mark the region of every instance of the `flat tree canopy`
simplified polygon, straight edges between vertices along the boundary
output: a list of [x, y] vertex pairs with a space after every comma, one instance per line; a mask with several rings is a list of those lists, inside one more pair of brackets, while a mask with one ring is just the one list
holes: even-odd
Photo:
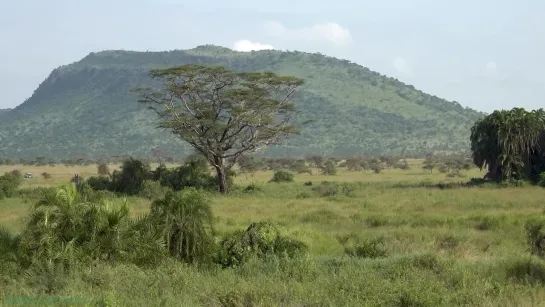
[[297, 87], [303, 84], [303, 79], [287, 76], [278, 76], [270, 72], [257, 73], [253, 72], [234, 72], [222, 67], [211, 67], [195, 65], [187, 65], [173, 68], [150, 70], [150, 76], [164, 85], [163, 89], [158, 91], [148, 88], [134, 89], [140, 96], [140, 102], [145, 103], [158, 114], [160, 121], [159, 127], [167, 129], [190, 144], [204, 156], [217, 171], [219, 188], [222, 193], [227, 193], [227, 172], [243, 154], [257, 151], [269, 144], [276, 144], [290, 135], [297, 133], [297, 129], [293, 122], [295, 107], [291, 102]]

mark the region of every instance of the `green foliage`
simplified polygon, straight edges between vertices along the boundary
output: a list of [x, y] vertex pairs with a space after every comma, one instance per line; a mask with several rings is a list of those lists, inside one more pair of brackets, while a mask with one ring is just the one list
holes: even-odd
[[527, 242], [530, 248], [531, 253], [545, 259], [545, 220], [537, 220], [531, 220], [526, 223], [525, 228], [526, 228]]
[[343, 246], [345, 254], [352, 257], [367, 258], [377, 258], [386, 257], [387, 253], [384, 247], [384, 239], [380, 237], [368, 239], [363, 239], [354, 234], [343, 236], [339, 236], [337, 239], [339, 243]]
[[6, 173], [0, 177], [0, 199], [6, 197], [10, 197], [14, 196], [23, 179], [20, 172], [16, 170], [12, 171], [13, 172]]
[[192, 64], [169, 68], [150, 70], [150, 77], [164, 85], [161, 91], [148, 88], [138, 88], [134, 90], [140, 97], [140, 101], [156, 112], [160, 120], [158, 127], [168, 130], [197, 150], [217, 171], [219, 191], [226, 194], [229, 188], [226, 180], [227, 172], [232, 168], [240, 156], [261, 150], [265, 146], [273, 142], [278, 142], [299, 132], [293, 120], [295, 113], [295, 105], [290, 102], [297, 87], [303, 84], [303, 79], [287, 76], [278, 76], [271, 72], [235, 72], [220, 66], [212, 67]]
[[545, 187], [545, 172], [542, 172], [539, 177], [538, 184], [539, 185], [543, 187]]
[[217, 261], [224, 267], [240, 266], [252, 257], [264, 258], [273, 255], [286, 255], [293, 258], [296, 255], [307, 251], [307, 246], [303, 243], [297, 240], [281, 235], [279, 229], [273, 224], [267, 222], [251, 223], [245, 231], [238, 231], [223, 239], [219, 245], [219, 252], [217, 256]]
[[162, 244], [161, 237], [156, 233], [136, 222], [129, 219], [129, 210], [126, 204], [118, 208], [112, 208], [108, 202], [89, 202], [78, 191], [74, 185], [68, 185], [55, 189], [47, 190], [43, 196], [33, 207], [26, 224], [21, 234], [19, 249], [21, 256], [18, 260], [21, 265], [35, 271], [40, 276], [65, 272], [72, 269], [79, 263], [88, 263], [94, 261], [123, 262], [132, 262], [137, 264], [148, 265], [154, 263], [162, 257]]
[[142, 184], [142, 188], [139, 194], [142, 197], [146, 198], [150, 200], [154, 200], [159, 199], [165, 197], [166, 193], [170, 190], [168, 189], [170, 188], [162, 186], [160, 182], [152, 180], [145, 180]]
[[237, 72], [248, 71], [268, 71], [302, 78], [306, 81], [292, 100], [299, 112], [296, 122], [303, 123], [312, 120], [299, 134], [277, 146], [269, 146], [263, 152], [270, 156], [323, 155], [347, 156], [359, 154], [372, 155], [421, 154], [423, 147], [433, 151], [458, 152], [469, 148], [468, 138], [469, 128], [481, 114], [458, 104], [422, 92], [394, 78], [387, 77], [355, 63], [322, 55], [301, 52], [265, 51], [242, 53], [229, 50], [217, 52], [217, 46], [202, 46], [194, 49], [163, 52], [105, 51], [91, 54], [75, 63], [57, 68], [43, 81], [30, 98], [17, 108], [4, 113], [0, 123], [0, 151], [7, 157], [33, 158], [37, 156], [58, 157], [63, 159], [83, 153], [95, 158], [128, 154], [138, 157], [149, 157], [151, 148], [160, 147], [169, 155], [182, 155], [191, 152], [190, 146], [178, 142], [174, 137], [154, 128], [157, 124], [144, 107], [134, 103], [135, 98], [130, 89], [136, 87], [157, 86], [147, 75], [150, 68], [162, 68], [190, 64], [222, 66]]
[[[175, 191], [179, 191], [186, 187], [194, 187], [200, 189], [217, 189], [217, 179], [211, 175], [208, 166], [208, 162], [199, 156], [192, 156], [185, 160], [183, 165], [173, 169], [167, 169], [164, 165], [160, 165], [154, 172], [154, 179], [160, 182], [162, 186], [167, 187]], [[233, 185], [231, 177], [228, 180], [228, 185]]]
[[121, 167], [121, 171], [114, 171], [112, 178], [112, 187], [114, 191], [129, 195], [138, 195], [142, 189], [142, 185], [144, 181], [150, 179], [151, 174], [151, 170], [149, 164], [137, 159], [129, 158], [128, 160], [124, 161]]
[[324, 181], [319, 185], [313, 187], [312, 190], [317, 194], [322, 197], [348, 196], [351, 197], [355, 195], [353, 193], [357, 185], [353, 183], [344, 183]]
[[536, 168], [541, 169], [545, 163], [540, 145], [545, 145], [543, 138], [545, 131], [545, 111], [541, 109], [528, 112], [522, 108], [514, 108], [510, 110], [495, 111], [491, 114], [477, 121], [471, 129], [471, 147], [474, 162], [479, 168], [488, 167], [488, 177], [496, 180], [523, 179], [535, 178], [540, 172], [535, 173]]
[[194, 188], [187, 188], [179, 192], [168, 191], [164, 198], [155, 200], [152, 204], [150, 211], [150, 215], [161, 230], [165, 239], [167, 248], [171, 254], [188, 263], [202, 262], [211, 259], [213, 251], [213, 219], [211, 207], [211, 201], [205, 193]]
[[322, 169], [322, 173], [325, 175], [331, 176], [336, 175], [337, 171], [337, 167], [336, 163], [332, 160], [327, 160], [323, 165], [321, 168]]
[[113, 190], [113, 186], [111, 181], [108, 177], [98, 176], [91, 176], [85, 181], [92, 189], [96, 191]]
[[293, 182], [294, 178], [294, 175], [287, 171], [281, 170], [276, 172], [275, 172], [272, 179], [271, 178], [270, 182], [278, 183], [285, 182]]

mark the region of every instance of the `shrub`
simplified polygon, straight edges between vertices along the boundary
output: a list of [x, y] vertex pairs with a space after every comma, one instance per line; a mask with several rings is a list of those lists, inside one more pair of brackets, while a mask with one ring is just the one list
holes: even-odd
[[168, 191], [164, 198], [155, 200], [152, 204], [150, 212], [150, 216], [158, 228], [163, 234], [166, 243], [166, 247], [170, 254], [188, 263], [204, 262], [212, 256], [213, 242], [213, 217], [211, 207], [211, 200], [204, 192], [191, 187], [178, 192]]
[[351, 183], [341, 183], [325, 181], [319, 185], [312, 188], [315, 193], [322, 197], [331, 197], [339, 195], [349, 196], [353, 196], [353, 192], [355, 189], [355, 184]]
[[281, 235], [279, 229], [273, 224], [266, 222], [261, 222], [257, 223], [252, 223], [245, 231], [238, 231], [225, 238], [220, 242], [216, 261], [224, 267], [231, 267], [240, 265], [244, 263], [252, 257], [262, 258], [273, 255], [286, 255], [293, 258], [297, 253], [307, 252], [307, 246], [303, 243], [292, 238], [286, 237]]
[[[172, 169], [167, 169], [164, 165], [160, 165], [153, 173], [153, 178], [161, 183], [162, 186], [167, 187], [175, 191], [179, 191], [186, 187], [194, 187], [200, 189], [212, 189], [218, 186], [216, 177], [211, 175], [208, 166], [208, 162], [201, 157], [197, 156], [189, 157], [182, 166]], [[233, 186], [233, 173], [228, 171], [228, 186]]]
[[108, 164], [104, 163], [100, 163], [97, 167], [97, 171], [98, 175], [102, 176], [106, 176], [110, 174], [110, 172]]
[[112, 187], [112, 183], [110, 179], [106, 177], [100, 176], [91, 176], [93, 177], [89, 177], [85, 182], [94, 190], [97, 191], [110, 190]]
[[511, 279], [522, 283], [541, 284], [541, 285], [545, 283], [545, 265], [542, 260], [536, 259], [534, 257], [530, 258], [524, 258], [513, 261], [506, 264], [506, 272], [507, 276]]
[[151, 172], [149, 164], [142, 161], [131, 158], [124, 161], [121, 167], [121, 171], [114, 171], [112, 181], [112, 187], [114, 191], [122, 193], [129, 195], [138, 195], [142, 188], [142, 183], [146, 180], [151, 179]]
[[527, 242], [529, 245], [531, 253], [540, 257], [545, 258], [545, 220], [531, 220], [526, 223], [525, 227], [527, 238]]
[[302, 192], [296, 195], [296, 199], [304, 199], [311, 198], [312, 196], [311, 194], [305, 191], [303, 192]]
[[300, 174], [307, 173], [312, 174], [312, 172], [308, 165], [307, 165], [305, 160], [298, 160], [296, 161], [290, 165], [290, 170], [294, 172], [296, 172]]
[[380, 237], [368, 239], [362, 239], [354, 234], [343, 236], [337, 238], [338, 242], [343, 246], [345, 254], [352, 257], [367, 258], [373, 258], [386, 257], [387, 253], [384, 247], [384, 239]]
[[272, 179], [269, 181], [272, 182], [278, 183], [285, 182], [293, 182], [294, 180], [294, 175], [287, 171], [281, 170], [276, 172], [275, 172]]
[[545, 172], [543, 172], [539, 175], [538, 184], [540, 186], [545, 187]]
[[325, 162], [321, 168], [324, 175], [328, 175], [331, 176], [336, 175], [337, 171], [337, 167], [336, 163], [332, 160], [329, 160]]
[[403, 170], [409, 170], [410, 168], [407, 162], [405, 161], [400, 161], [402, 162], [398, 162], [395, 166], [395, 168], [397, 168]]
[[163, 187], [158, 181], [150, 180], [145, 180], [142, 184], [142, 190], [141, 190], [139, 195], [150, 200], [153, 200], [158, 199], [164, 197], [169, 189], [168, 187]]
[[384, 168], [381, 164], [375, 163], [371, 165], [370, 168], [375, 174], [377, 174], [381, 173], [384, 169]]
[[5, 197], [13, 197], [23, 180], [21, 175], [20, 172], [15, 170], [11, 172], [7, 173], [2, 176], [0, 176], [0, 199], [4, 198]]
[[243, 190], [245, 193], [249, 193], [258, 192], [262, 191], [261, 187], [253, 183], [249, 185]]
[[21, 262], [26, 266], [43, 263], [47, 263], [48, 272], [53, 268], [71, 269], [77, 262], [102, 261], [116, 262], [124, 261], [137, 263], [143, 259], [146, 265], [163, 254], [160, 239], [149, 227], [140, 227], [129, 218], [129, 210], [126, 204], [119, 208], [112, 208], [105, 202], [92, 202], [79, 192], [74, 185], [69, 185], [54, 189], [46, 190], [45, 194], [35, 205], [21, 234], [20, 249], [22, 255]]
[[457, 237], [450, 235], [446, 235], [448, 236], [444, 236], [439, 239], [439, 246], [441, 249], [448, 250], [453, 250], [457, 247], [458, 247], [460, 241]]

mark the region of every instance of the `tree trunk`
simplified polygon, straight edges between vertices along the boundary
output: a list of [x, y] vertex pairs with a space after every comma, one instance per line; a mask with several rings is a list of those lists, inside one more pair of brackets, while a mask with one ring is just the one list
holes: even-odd
[[220, 193], [225, 194], [229, 193], [228, 192], [227, 175], [227, 170], [225, 166], [225, 162], [224, 159], [220, 158], [216, 158], [215, 161], [217, 166], [215, 167], [217, 172], [217, 177], [219, 188]]

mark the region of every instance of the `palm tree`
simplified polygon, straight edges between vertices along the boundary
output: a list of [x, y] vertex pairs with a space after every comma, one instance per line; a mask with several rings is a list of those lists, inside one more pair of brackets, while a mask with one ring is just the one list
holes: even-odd
[[503, 110], [499, 111], [495, 111], [491, 114], [477, 121], [471, 129], [471, 147], [474, 162], [480, 169], [488, 165], [489, 173], [486, 175], [495, 179], [528, 178], [532, 169], [532, 164], [531, 157], [540, 151], [540, 136], [545, 132], [545, 113], [542, 109], [528, 112], [521, 108], [515, 108], [509, 111]]
[[22, 234], [21, 243], [30, 262], [34, 259], [49, 259], [55, 262], [68, 260], [91, 261], [98, 260], [111, 262], [125, 260], [141, 262], [147, 259], [156, 261], [155, 256], [160, 257], [163, 248], [161, 233], [154, 231], [153, 225], [147, 227], [141, 223], [150, 221], [141, 219], [134, 221], [129, 218], [129, 209], [126, 201], [118, 208], [106, 201], [88, 202], [78, 193], [75, 183], [47, 191], [40, 201], [35, 204]]
[[194, 188], [187, 188], [179, 192], [175, 192], [169, 191], [164, 198], [154, 201], [151, 207], [150, 214], [159, 228], [163, 230], [163, 234], [166, 242], [166, 246], [170, 253], [189, 263], [197, 262], [205, 259], [209, 254], [211, 246], [213, 229], [212, 225], [213, 217], [209, 199], [205, 193]]

